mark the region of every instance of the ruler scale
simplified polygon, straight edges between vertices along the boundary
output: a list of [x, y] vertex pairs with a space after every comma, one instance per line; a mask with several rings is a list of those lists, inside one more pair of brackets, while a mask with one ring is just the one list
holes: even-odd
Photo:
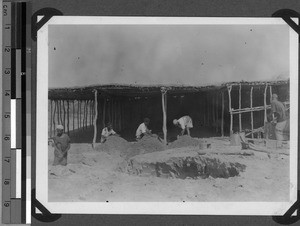
[[28, 167], [28, 160], [30, 165], [30, 160], [27, 155], [27, 149], [26, 122], [30, 117], [27, 113], [29, 108], [26, 103], [28, 99], [27, 92], [27, 86], [31, 79], [26, 76], [28, 69], [27, 59], [31, 56], [27, 54], [27, 46], [31, 46], [27, 38], [29, 33], [28, 28], [29, 19], [29, 14], [26, 6], [26, 2], [3, 2], [3, 68], [2, 72], [3, 76], [3, 119], [2, 117], [3, 125], [3, 140], [2, 153], [3, 157], [2, 162], [2, 179], [3, 177], [2, 192], [3, 203], [2, 210], [2, 223], [30, 223], [30, 206], [26, 206], [30, 191], [30, 185], [31, 181], [26, 179], [30, 177]]

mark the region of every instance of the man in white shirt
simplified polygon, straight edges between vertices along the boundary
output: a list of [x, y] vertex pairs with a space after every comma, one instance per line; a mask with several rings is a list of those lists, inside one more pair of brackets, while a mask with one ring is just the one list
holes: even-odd
[[116, 135], [116, 132], [114, 131], [111, 123], [108, 123], [106, 127], [104, 128], [103, 129], [101, 135], [101, 143], [104, 143], [108, 137], [112, 135]]
[[180, 127], [181, 129], [181, 135], [184, 135], [185, 131], [187, 131], [187, 133], [190, 137], [190, 129], [194, 127], [193, 126], [192, 120], [190, 116], [184, 116], [178, 119], [174, 119], [173, 122], [174, 125]]
[[140, 124], [136, 131], [136, 138], [137, 140], [141, 139], [144, 135], [148, 134], [149, 135], [151, 134], [151, 130], [148, 129], [149, 123], [150, 123], [150, 119], [149, 118], [145, 118], [143, 123]]

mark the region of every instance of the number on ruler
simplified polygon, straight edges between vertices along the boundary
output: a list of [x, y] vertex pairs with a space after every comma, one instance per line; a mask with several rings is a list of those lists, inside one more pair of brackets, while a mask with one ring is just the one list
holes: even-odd
[[6, 113], [4, 114], [4, 118], [7, 118], [5, 119], [10, 118], [10, 114], [9, 113]]
[[10, 157], [5, 157], [4, 160], [5, 162], [10, 163]]
[[4, 135], [4, 140], [7, 141], [11, 140], [10, 139], [10, 136], [6, 135], [5, 137]]
[[8, 12], [7, 9], [8, 6], [7, 5], [3, 5], [3, 15], [6, 16], [7, 16]]
[[10, 47], [5, 47], [5, 52], [10, 52]]
[[10, 96], [10, 91], [6, 90], [5, 91], [5, 96]]
[[6, 68], [4, 71], [4, 72], [6, 75], [10, 75], [11, 71], [10, 68]]
[[9, 185], [10, 183], [11, 182], [7, 179], [4, 180], [4, 185]]
[[10, 202], [9, 201], [5, 201], [4, 203], [4, 207], [9, 207], [10, 206]]

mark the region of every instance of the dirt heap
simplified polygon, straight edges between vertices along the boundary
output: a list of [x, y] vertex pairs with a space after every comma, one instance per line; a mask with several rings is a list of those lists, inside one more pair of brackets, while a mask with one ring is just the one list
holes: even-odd
[[149, 136], [144, 136], [142, 139], [136, 142], [130, 144], [130, 145], [127, 149], [124, 154], [125, 159], [128, 159], [134, 156], [142, 154], [156, 152], [165, 150], [164, 149], [163, 143], [159, 141], [158, 138]]
[[176, 149], [171, 149], [157, 153], [150, 153], [133, 157], [127, 161], [127, 166], [123, 165], [124, 168], [118, 170], [131, 174], [142, 176], [155, 176], [165, 178], [181, 178], [179, 179], [191, 178], [195, 179], [200, 178], [206, 178], [210, 176], [214, 178], [226, 178], [238, 176], [240, 172], [245, 170], [246, 166], [237, 162], [232, 162], [229, 157], [209, 154], [200, 154], [195, 150], [184, 150], [181, 148]]
[[193, 146], [198, 146], [204, 141], [198, 140], [200, 139], [193, 138], [187, 135], [183, 135], [185, 136], [180, 136], [177, 140], [173, 142], [168, 145], [169, 148], [177, 148]]
[[111, 155], [117, 155], [122, 156], [125, 149], [126, 150], [129, 146], [129, 142], [122, 138], [117, 136], [111, 136], [109, 137], [108, 137], [105, 143], [96, 145], [96, 150], [98, 151], [102, 151], [107, 153]]

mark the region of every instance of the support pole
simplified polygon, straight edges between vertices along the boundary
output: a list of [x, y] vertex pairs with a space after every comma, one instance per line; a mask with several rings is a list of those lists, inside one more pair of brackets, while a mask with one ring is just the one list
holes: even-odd
[[69, 108], [70, 110], [69, 105], [69, 100], [67, 100], [67, 130], [69, 135], [70, 130], [69, 129]]
[[99, 91], [95, 90], [95, 111], [94, 126], [94, 131], [93, 144], [93, 148], [95, 148], [97, 133], [97, 123], [98, 111], [97, 107], [98, 109], [98, 99], [97, 101], [98, 92]]
[[230, 136], [233, 132], [233, 117], [232, 113], [231, 100], [231, 95], [232, 85], [231, 85], [227, 87], [228, 91], [229, 102], [229, 106], [230, 120]]
[[222, 114], [221, 129], [221, 134], [223, 138], [224, 136], [224, 92], [222, 91], [221, 95], [222, 93]]
[[72, 102], [73, 109], [72, 112], [72, 123], [73, 121], [72, 126], [74, 132], [75, 126], [74, 128], [75, 114], [75, 108], [74, 99]]
[[67, 131], [66, 124], [66, 113], [65, 104], [65, 100], [62, 101], [63, 107], [63, 121], [64, 131]]
[[[254, 138], [253, 130], [254, 128], [253, 122], [254, 124], [253, 119], [253, 111], [251, 111], [251, 133], [252, 131], [251, 137]], [[250, 107], [252, 110], [253, 104], [253, 87], [251, 87], [250, 96]]]
[[267, 107], [266, 98], [266, 94], [268, 86], [268, 84], [266, 84], [264, 92], [264, 123], [268, 122], [267, 121]]
[[[107, 101], [105, 97], [104, 99], [103, 112], [103, 129], [105, 126], [106, 112], [106, 103]], [[96, 101], [95, 104], [96, 106]]]
[[272, 86], [270, 84], [269, 88], [270, 86], [269, 91], [270, 89], [270, 104], [272, 101]]
[[77, 130], [79, 130], [80, 121], [79, 120], [79, 100], [77, 100]]
[[52, 137], [52, 115], [53, 117], [52, 112], [52, 101], [50, 98], [50, 124], [49, 122], [50, 126], [50, 137]]
[[55, 129], [56, 124], [55, 121], [56, 107], [56, 102], [54, 99], [54, 106], [53, 119], [53, 123], [54, 135], [55, 137], [55, 131], [56, 127]]
[[[62, 111], [63, 113], [62, 104], [62, 100], [60, 100], [59, 104], [60, 102], [60, 124], [63, 125], [63, 116]], [[64, 129], [65, 129], [65, 128], [64, 127]]]
[[162, 102], [163, 118], [163, 128], [164, 138], [164, 142], [163, 140], [165, 147], [167, 143], [167, 122], [166, 105], [166, 99], [167, 101], [166, 95], [167, 91], [165, 87], [163, 87], [161, 88], [162, 98]]
[[59, 107], [59, 101], [57, 100], [55, 101], [57, 108], [57, 125], [61, 124], [60, 123], [59, 112], [60, 112]]
[[216, 126], [216, 132], [218, 135], [219, 129], [219, 111], [218, 113], [219, 105], [219, 93], [217, 93], [216, 98], [216, 104], [215, 108], [216, 114], [216, 123], [217, 121]]
[[81, 111], [81, 99], [79, 102], [79, 128], [81, 128], [82, 123], [81, 118], [82, 120]]
[[[242, 122], [241, 113], [239, 113], [239, 132], [243, 131], [242, 130]], [[239, 85], [239, 109], [241, 109], [241, 82]]]

